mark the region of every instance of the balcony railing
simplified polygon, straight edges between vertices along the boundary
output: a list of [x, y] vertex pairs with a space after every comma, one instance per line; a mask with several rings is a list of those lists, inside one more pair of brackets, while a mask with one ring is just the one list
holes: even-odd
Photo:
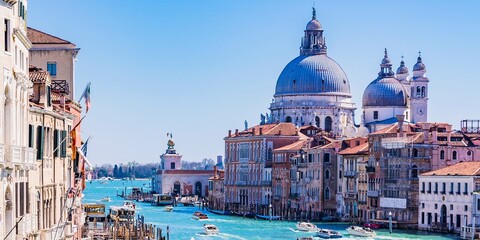
[[355, 199], [357, 195], [355, 192], [347, 192], [345, 195], [345, 197], [351, 199]]
[[261, 184], [265, 186], [266, 185], [267, 186], [271, 186], [272, 185], [272, 181], [262, 181]]
[[379, 197], [379, 191], [367, 191], [367, 196], [370, 197]]
[[51, 83], [52, 91], [53, 92], [67, 94], [69, 94], [69, 85], [67, 81], [65, 80], [52, 80], [52, 85]]
[[347, 177], [354, 178], [358, 177], [358, 172], [356, 171], [345, 171], [344, 176]]

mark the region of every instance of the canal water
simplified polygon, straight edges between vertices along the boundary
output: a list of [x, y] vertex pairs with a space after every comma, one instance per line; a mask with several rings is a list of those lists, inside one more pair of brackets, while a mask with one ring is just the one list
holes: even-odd
[[[193, 212], [201, 210], [197, 207], [190, 207], [178, 206], [171, 212], [165, 212], [163, 207], [153, 206], [148, 203], [137, 202], [137, 215], [143, 215], [145, 218], [145, 222], [151, 223], [163, 229], [163, 235], [165, 236], [167, 225], [170, 229], [170, 240], [185, 240], [228, 239], [263, 240], [269, 239], [294, 240], [301, 237], [313, 236], [313, 233], [307, 233], [296, 231], [295, 222], [258, 220], [232, 216], [217, 215], [204, 211], [210, 219], [201, 221], [191, 219]], [[105, 202], [108, 211], [109, 206], [117, 206], [123, 204], [123, 199], [116, 196], [126, 190], [130, 192], [132, 187], [140, 187], [145, 191], [149, 190], [150, 184], [150, 180], [119, 180], [107, 181], [95, 180], [87, 183], [87, 187], [84, 191], [85, 196], [83, 202], [86, 203], [99, 202], [103, 197], [111, 197], [111, 202]], [[387, 229], [378, 229], [376, 239], [458, 239], [457, 235], [437, 234], [420, 231], [404, 231], [395, 229], [391, 235]], [[343, 223], [329, 223], [317, 222], [316, 225], [320, 228], [326, 228], [336, 230], [340, 232], [345, 236], [341, 239], [374, 239], [370, 238], [350, 237], [345, 229], [350, 225]], [[219, 229], [220, 235], [210, 236], [204, 235], [202, 226], [206, 223], [216, 225]]]

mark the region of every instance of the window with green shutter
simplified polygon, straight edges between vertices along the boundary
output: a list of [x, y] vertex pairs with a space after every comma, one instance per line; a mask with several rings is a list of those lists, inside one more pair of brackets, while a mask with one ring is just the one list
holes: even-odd
[[44, 141], [44, 129], [42, 126], [38, 126], [37, 129], [37, 146], [36, 144], [37, 152], [37, 160], [39, 160], [43, 159]]
[[60, 157], [65, 158], [66, 156], [67, 141], [66, 136], [67, 138], [67, 132], [65, 131], [61, 131], [61, 135], [60, 139], [61, 143]]

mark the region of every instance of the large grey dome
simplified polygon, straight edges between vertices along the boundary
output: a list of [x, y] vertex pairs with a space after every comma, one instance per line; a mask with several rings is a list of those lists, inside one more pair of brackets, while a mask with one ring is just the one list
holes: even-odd
[[386, 77], [384, 78], [380, 77], [370, 83], [365, 90], [363, 96], [363, 107], [374, 107], [381, 106], [379, 107], [388, 106], [397, 106], [402, 107], [407, 106], [407, 101], [406, 90], [404, 86], [396, 79], [392, 77]]
[[325, 54], [321, 54], [317, 55], [302, 55], [292, 60], [282, 71], [277, 81], [275, 95], [308, 94], [316, 94], [327, 93], [331, 94], [351, 96], [349, 83], [346, 75], [342, 68], [332, 59]]

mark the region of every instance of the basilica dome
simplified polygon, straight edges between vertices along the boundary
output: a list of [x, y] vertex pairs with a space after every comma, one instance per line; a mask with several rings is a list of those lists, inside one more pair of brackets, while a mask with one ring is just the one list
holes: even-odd
[[392, 77], [387, 77], [383, 78], [379, 77], [368, 85], [364, 92], [362, 102], [364, 107], [381, 107], [386, 106], [390, 107], [393, 106], [397, 106], [402, 107], [407, 106], [407, 99], [406, 90], [404, 86], [396, 79]]
[[341, 67], [332, 59], [325, 54], [320, 54], [318, 55], [301, 55], [289, 62], [281, 73], [277, 81], [275, 95], [322, 94], [320, 93], [325, 93], [351, 96], [350, 91], [350, 87], [347, 76]]

